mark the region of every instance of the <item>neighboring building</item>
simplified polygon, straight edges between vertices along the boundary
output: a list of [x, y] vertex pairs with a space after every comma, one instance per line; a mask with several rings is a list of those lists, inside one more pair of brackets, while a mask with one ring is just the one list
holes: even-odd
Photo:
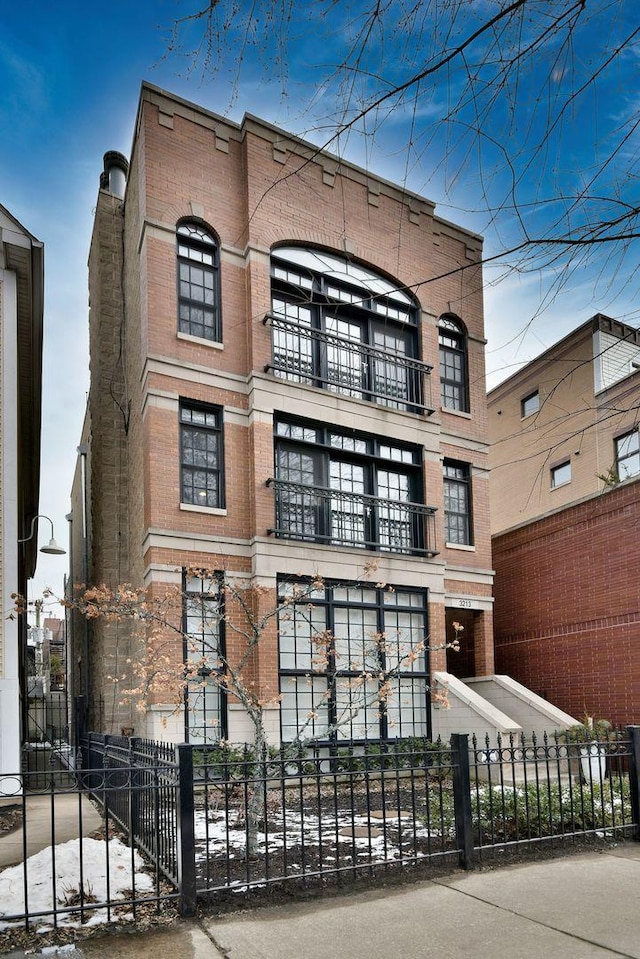
[[[481, 255], [481, 238], [438, 217], [431, 203], [249, 115], [238, 125], [147, 84], [142, 89], [130, 165], [120, 154], [106, 154], [89, 261], [91, 374], [88, 415], [73, 492], [72, 582], [145, 584], [156, 596], [195, 565], [262, 588], [267, 609], [297, 576], [325, 577], [311, 632], [330, 627], [342, 650], [310, 684], [311, 630], [302, 613], [276, 625], [258, 654], [254, 678], [269, 706], [270, 737], [287, 741], [315, 709], [335, 669], [348, 673], [361, 658], [366, 635], [374, 631], [442, 647], [456, 619], [466, 627], [459, 659], [440, 648], [408, 665], [390, 715], [358, 715], [341, 734], [355, 738], [423, 734], [432, 731], [428, 680], [439, 669], [477, 677], [493, 672], [493, 648]], [[70, 672], [75, 689], [89, 696], [91, 726], [163, 738], [246, 740], [252, 734], [244, 713], [203, 677], [194, 685], [185, 722], [168, 702], [152, 701], [142, 715], [123, 703], [120, 690], [131, 686], [130, 663], [145, 655], [123, 624], [82, 623], [74, 620]], [[372, 581], [355, 586], [364, 565], [374, 559], [379, 565]], [[206, 659], [206, 627], [186, 620]], [[316, 732], [334, 706], [322, 705]], [[334, 582], [355, 584], [352, 590], [333, 589]], [[173, 653], [179, 671], [182, 650]]]
[[575, 715], [593, 714], [619, 722], [640, 722], [640, 452], [640, 331], [599, 313], [489, 393], [489, 416], [493, 560], [495, 572], [495, 666]]
[[27, 579], [34, 575], [37, 555], [37, 524], [40, 466], [41, 392], [43, 301], [43, 246], [4, 207], [0, 206], [0, 572], [2, 611], [0, 619], [0, 774], [18, 772], [21, 768], [21, 729], [25, 718], [26, 666], [26, 616], [10, 619], [9, 614], [15, 603], [11, 593], [26, 595]]
[[[68, 600], [72, 600], [75, 592], [89, 582], [89, 543], [91, 539], [91, 501], [88, 457], [90, 434], [89, 409], [85, 415], [71, 492], [72, 509], [66, 518], [69, 523], [69, 561], [70, 575], [65, 582], [65, 595]], [[90, 625], [86, 617], [75, 608], [67, 608], [65, 629], [66, 651], [66, 682], [73, 743], [77, 743], [78, 726], [84, 727], [89, 693], [89, 641]]]
[[53, 689], [66, 689], [66, 671], [67, 667], [66, 646], [66, 625], [65, 620], [55, 617], [44, 617], [44, 629], [49, 631], [48, 657], [51, 687]]

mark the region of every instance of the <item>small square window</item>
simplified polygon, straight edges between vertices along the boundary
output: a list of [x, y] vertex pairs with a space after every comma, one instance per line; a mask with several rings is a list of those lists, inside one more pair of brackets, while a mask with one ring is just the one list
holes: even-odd
[[571, 480], [571, 463], [568, 461], [551, 468], [551, 488], [554, 489], [560, 486], [568, 484]]
[[540, 407], [540, 402], [539, 393], [537, 390], [521, 400], [521, 414], [522, 418], [530, 415], [538, 411]]

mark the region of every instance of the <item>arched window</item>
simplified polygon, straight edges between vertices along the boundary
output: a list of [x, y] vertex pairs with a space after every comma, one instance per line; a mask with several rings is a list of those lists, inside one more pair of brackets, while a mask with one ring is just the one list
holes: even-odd
[[217, 241], [198, 224], [188, 222], [180, 225], [177, 230], [178, 284], [178, 329], [182, 333], [216, 342], [221, 342], [220, 298], [219, 293], [219, 254]]
[[467, 359], [466, 336], [462, 323], [456, 318], [450, 315], [443, 315], [439, 321], [439, 343], [441, 403], [444, 408], [465, 412], [469, 412], [469, 402], [467, 382]]
[[272, 309], [267, 319], [273, 330], [273, 353], [270, 367], [277, 376], [389, 407], [417, 412], [432, 412], [425, 404], [425, 376], [432, 368], [419, 360], [418, 309], [413, 298], [398, 284], [340, 255], [308, 248], [282, 247], [273, 250], [271, 264]]

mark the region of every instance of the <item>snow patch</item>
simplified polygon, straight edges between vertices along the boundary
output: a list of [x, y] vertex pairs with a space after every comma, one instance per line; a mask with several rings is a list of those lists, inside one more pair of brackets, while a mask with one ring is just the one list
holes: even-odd
[[[6, 918], [43, 913], [49, 914], [36, 919], [38, 933], [51, 929], [51, 918], [57, 910], [76, 905], [72, 912], [57, 912], [57, 922], [59, 927], [74, 927], [99, 925], [108, 922], [125, 921], [131, 915], [104, 908], [93, 908], [94, 903], [104, 903], [107, 898], [107, 874], [110, 900], [129, 900], [135, 886], [136, 897], [142, 892], [153, 891], [153, 878], [143, 871], [144, 864], [139, 854], [114, 837], [108, 842], [86, 838], [72, 840], [55, 846], [55, 857], [49, 847], [28, 858], [25, 863], [10, 867], [0, 873], [0, 930], [22, 922], [19, 918], [11, 920]], [[80, 862], [81, 856], [85, 922], [81, 924], [80, 909]]]

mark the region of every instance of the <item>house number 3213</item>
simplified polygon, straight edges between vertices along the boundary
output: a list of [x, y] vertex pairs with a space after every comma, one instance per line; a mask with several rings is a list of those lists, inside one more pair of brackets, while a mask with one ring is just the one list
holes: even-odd
[[471, 608], [472, 604], [472, 601], [468, 599], [459, 599], [458, 601], [459, 607], [464, 608]]

